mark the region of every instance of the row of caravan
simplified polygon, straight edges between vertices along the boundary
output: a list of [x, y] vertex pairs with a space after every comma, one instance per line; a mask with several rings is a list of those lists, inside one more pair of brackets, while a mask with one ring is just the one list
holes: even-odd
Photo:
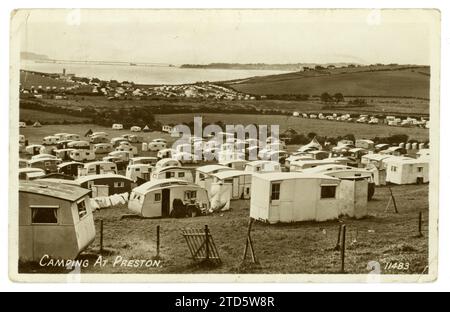
[[[49, 179], [30, 181], [21, 181], [19, 189], [19, 258], [23, 261], [36, 261], [47, 255], [55, 259], [73, 259], [95, 240], [95, 226], [89, 198], [96, 190], [108, 186], [108, 180], [118, 179], [117, 175], [105, 174], [101, 176], [88, 176], [80, 178], [76, 181], [67, 181], [63, 183]], [[367, 180], [363, 179], [352, 182], [344, 189], [345, 180], [328, 176], [299, 173], [288, 173], [244, 174], [230, 170], [217, 173], [217, 179], [225, 181], [222, 185], [229, 187], [230, 179], [242, 176], [252, 179], [244, 182], [250, 184], [250, 192], [259, 195], [251, 197], [250, 208], [250, 217], [270, 223], [313, 220], [322, 221], [333, 219], [342, 214], [361, 217], [366, 214], [364, 203], [367, 202]], [[194, 215], [198, 212], [227, 209], [227, 202], [219, 196], [209, 194], [207, 190], [199, 185], [172, 178], [150, 181], [132, 189], [127, 207], [135, 213], [145, 217], [162, 217]], [[131, 185], [115, 181], [110, 187], [119, 192], [128, 191]], [[350, 200], [351, 194], [358, 194], [357, 200]], [[97, 194], [103, 196], [108, 194]]]
[[[331, 164], [305, 169], [301, 172], [262, 171], [261, 166], [270, 164], [262, 162], [245, 166], [243, 171], [224, 165], [214, 165], [199, 167], [194, 172], [190, 169], [172, 165], [176, 164], [167, 160], [153, 171], [151, 180], [135, 188], [132, 179], [115, 174], [113, 166], [110, 173], [98, 173], [99, 164], [93, 163], [86, 169], [82, 163], [84, 169], [93, 174], [79, 177], [75, 180], [62, 180], [44, 179], [32, 181], [19, 181], [19, 258], [23, 261], [35, 261], [46, 255], [59, 259], [73, 259], [95, 239], [95, 227], [89, 197], [108, 196], [112, 194], [129, 193], [128, 208], [133, 212], [144, 217], [175, 217], [192, 216], [203, 212], [222, 211], [230, 208], [230, 199], [250, 199], [250, 209], [249, 214], [253, 218], [267, 223], [332, 220], [344, 215], [356, 218], [362, 218], [368, 215], [367, 203], [373, 195], [374, 171], [367, 168], [356, 168], [338, 164]], [[389, 162], [379, 159], [381, 167], [386, 167], [389, 172], [419, 171], [420, 165], [418, 160], [391, 157]], [[399, 182], [415, 182], [410, 179]], [[419, 160], [426, 163], [425, 157]], [[136, 163], [129, 166], [141, 165]], [[81, 164], [71, 163], [76, 166]]]

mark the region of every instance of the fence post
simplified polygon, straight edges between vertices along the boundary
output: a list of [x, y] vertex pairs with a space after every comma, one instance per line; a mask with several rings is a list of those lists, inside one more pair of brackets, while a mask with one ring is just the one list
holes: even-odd
[[156, 235], [157, 249], [157, 253], [156, 257], [159, 258], [160, 254], [160, 225], [157, 225], [156, 230]]
[[205, 225], [205, 240], [206, 256], [206, 261], [209, 261], [209, 234], [208, 225]]
[[398, 214], [399, 213], [397, 208], [396, 201], [390, 186], [388, 186], [391, 196], [394, 206], [395, 212], [396, 213]]
[[419, 212], [419, 236], [422, 237], [423, 235], [422, 231], [422, 227], [423, 217], [422, 212]]
[[103, 233], [104, 223], [103, 219], [100, 219], [100, 252], [103, 252]]
[[337, 242], [335, 248], [335, 250], [340, 250], [341, 236], [342, 229], [342, 225], [339, 225], [338, 233], [338, 237]]
[[341, 273], [345, 273], [345, 257], [346, 239], [346, 225], [343, 225], [342, 228], [342, 238], [341, 255]]

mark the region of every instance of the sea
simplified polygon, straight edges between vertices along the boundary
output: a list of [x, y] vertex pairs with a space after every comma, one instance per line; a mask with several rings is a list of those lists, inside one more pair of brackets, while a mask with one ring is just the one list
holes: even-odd
[[70, 63], [46, 63], [27, 60], [21, 62], [21, 69], [47, 73], [62, 73], [64, 68], [67, 74], [74, 74], [79, 77], [98, 78], [102, 80], [131, 81], [137, 84], [162, 85], [166, 84], [171, 85], [184, 84], [209, 81], [209, 82], [242, 79], [259, 76], [275, 75], [288, 72], [287, 71], [267, 70], [244, 70], [222, 69], [199, 69], [162, 66], [148, 66], [138, 65], [134, 66], [128, 65], [78, 64]]

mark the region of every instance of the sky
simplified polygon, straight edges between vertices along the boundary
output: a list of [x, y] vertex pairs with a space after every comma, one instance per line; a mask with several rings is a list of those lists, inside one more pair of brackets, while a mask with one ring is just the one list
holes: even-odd
[[12, 25], [12, 35], [20, 35], [21, 50], [46, 55], [53, 59], [74, 60], [94, 60], [183, 64], [205, 64], [215, 62], [240, 63], [317, 63], [352, 62], [365, 64], [378, 63], [391, 63], [428, 65], [430, 61], [430, 35], [436, 35], [436, 22], [438, 18], [435, 11], [426, 10], [234, 10], [31, 10], [15, 12]]

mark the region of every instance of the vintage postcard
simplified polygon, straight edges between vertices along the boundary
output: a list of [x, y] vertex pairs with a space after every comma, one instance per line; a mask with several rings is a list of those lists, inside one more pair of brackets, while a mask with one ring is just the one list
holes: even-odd
[[438, 230], [440, 46], [440, 11], [429, 9], [292, 9], [248, 10], [52, 9], [24, 9], [11, 12], [10, 89], [10, 226], [9, 271], [11, 280], [21, 282], [431, 282], [437, 278]]

